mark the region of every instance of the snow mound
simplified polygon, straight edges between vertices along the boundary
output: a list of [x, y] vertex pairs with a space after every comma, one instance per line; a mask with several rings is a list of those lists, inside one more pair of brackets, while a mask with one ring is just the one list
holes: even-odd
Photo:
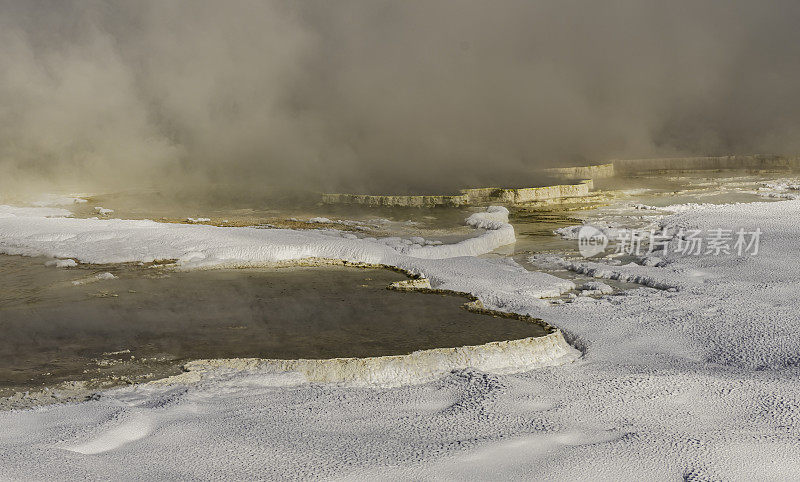
[[77, 266], [77, 262], [72, 259], [58, 259], [54, 260], [45, 261], [44, 265], [49, 267], [51, 266], [59, 268], [68, 267], [73, 267]]
[[800, 180], [794, 179], [784, 179], [780, 180], [762, 182], [760, 188], [755, 192], [760, 196], [768, 198], [784, 199], [788, 199], [792, 200], [796, 199], [800, 199]]
[[499, 229], [509, 222], [508, 218], [509, 212], [507, 208], [500, 206], [489, 206], [486, 211], [472, 214], [465, 221], [467, 225], [477, 228], [488, 229]]
[[612, 287], [604, 283], [600, 282], [588, 282], [583, 284], [580, 288], [582, 296], [586, 296], [601, 295], [610, 294], [614, 291]]
[[596, 278], [608, 279], [637, 284], [658, 289], [679, 289], [684, 286], [690, 281], [680, 273], [675, 273], [670, 270], [652, 266], [644, 266], [633, 263], [624, 265], [603, 263], [581, 259], [567, 259], [558, 256], [542, 255], [529, 256], [529, 261], [534, 264], [552, 268], [553, 266], [580, 274]]
[[663, 206], [655, 206], [638, 203], [633, 203], [629, 206], [637, 210], [649, 210], [669, 212], [674, 213], [703, 210], [713, 208], [714, 208], [720, 204], [706, 203], [689, 203], [675, 204]]
[[[573, 225], [555, 229], [553, 232], [557, 235], [564, 239], [571, 240], [578, 240], [580, 231], [588, 225], [585, 224], [581, 225]], [[609, 239], [616, 239], [623, 235], [627, 230], [626, 229], [607, 225], [605, 226], [592, 224], [590, 225], [603, 234]]]
[[113, 213], [115, 211], [112, 209], [105, 208], [98, 206], [94, 208], [95, 212], [103, 216], [108, 215]]

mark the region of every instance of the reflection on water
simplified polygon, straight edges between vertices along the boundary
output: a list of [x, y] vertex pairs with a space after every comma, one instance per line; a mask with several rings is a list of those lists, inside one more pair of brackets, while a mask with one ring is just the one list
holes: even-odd
[[[161, 268], [130, 265], [98, 266], [63, 269], [44, 267], [42, 259], [0, 256], [0, 331], [4, 334], [0, 343], [0, 390], [92, 377], [113, 376], [138, 377], [176, 372], [182, 361], [201, 358], [256, 357], [269, 358], [324, 358], [402, 354], [428, 348], [473, 345], [546, 334], [541, 324], [471, 313], [463, 309], [464, 297], [390, 291], [386, 286], [404, 276], [388, 270], [330, 267], [172, 272]], [[111, 272], [117, 279], [95, 280], [96, 273]], [[90, 281], [75, 286], [72, 281]]]

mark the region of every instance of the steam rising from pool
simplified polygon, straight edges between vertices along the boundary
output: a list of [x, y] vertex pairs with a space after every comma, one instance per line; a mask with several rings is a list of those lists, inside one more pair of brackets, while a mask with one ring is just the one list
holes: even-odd
[[45, 1], [0, 3], [0, 186], [4, 191], [53, 188], [100, 191], [147, 186], [200, 196], [262, 196], [281, 187], [314, 190], [436, 190], [530, 178], [534, 167], [589, 160], [684, 153], [715, 154], [798, 151], [800, 39], [796, 2], [635, 2], [507, 2], [501, 7], [484, 2], [288, 2], [118, 1], [57, 2]]

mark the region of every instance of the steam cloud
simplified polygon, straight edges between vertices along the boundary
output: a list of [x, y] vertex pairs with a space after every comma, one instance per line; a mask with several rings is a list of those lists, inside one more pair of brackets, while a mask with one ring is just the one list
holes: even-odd
[[0, 1], [0, 188], [11, 189], [34, 183], [100, 188], [194, 186], [199, 190], [217, 183], [237, 189], [269, 189], [280, 185], [313, 189], [425, 189], [477, 183], [482, 176], [531, 177], [535, 167], [614, 158], [685, 154], [792, 153], [800, 152], [800, 2], [590, 1], [310, 1], [45, 1]]

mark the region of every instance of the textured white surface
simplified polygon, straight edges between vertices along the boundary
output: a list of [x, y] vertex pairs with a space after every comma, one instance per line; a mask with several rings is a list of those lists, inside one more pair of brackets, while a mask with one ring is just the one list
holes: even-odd
[[66, 209], [50, 207], [21, 207], [5, 205], [0, 205], [0, 218], [29, 217], [65, 217], [72, 216], [72, 212]]
[[577, 297], [574, 302], [551, 306], [535, 298], [544, 284], [518, 285], [529, 277], [514, 266], [468, 258], [426, 260], [393, 253], [373, 243], [338, 240], [316, 244], [306, 235], [278, 232], [282, 248], [257, 245], [269, 238], [251, 231], [217, 231], [201, 225], [162, 234], [157, 226], [116, 224], [101, 232], [81, 231], [68, 220], [54, 220], [10, 234], [0, 222], [3, 249], [53, 250], [84, 261], [113, 254], [92, 255], [108, 242], [127, 256], [149, 256], [145, 247], [176, 257], [199, 251], [208, 260], [240, 259], [244, 256], [339, 255], [380, 262], [390, 259], [426, 272], [436, 284], [470, 291], [495, 304], [541, 317], [566, 331], [586, 355], [577, 363], [500, 376], [465, 368], [425, 384], [386, 388], [307, 384], [296, 375], [220, 369], [194, 386], [135, 386], [106, 394], [97, 401], [0, 414], [0, 478], [85, 477], [164, 478], [389, 477], [414, 478], [659, 479], [788, 479], [800, 477], [800, 298], [796, 295], [800, 279], [800, 201], [713, 207], [679, 214], [662, 221], [673, 226], [707, 228], [738, 227], [763, 229], [760, 253], [756, 257], [668, 255], [666, 267], [595, 267], [601, 272], [619, 270], [680, 285], [678, 292], [642, 287], [617, 296]]

